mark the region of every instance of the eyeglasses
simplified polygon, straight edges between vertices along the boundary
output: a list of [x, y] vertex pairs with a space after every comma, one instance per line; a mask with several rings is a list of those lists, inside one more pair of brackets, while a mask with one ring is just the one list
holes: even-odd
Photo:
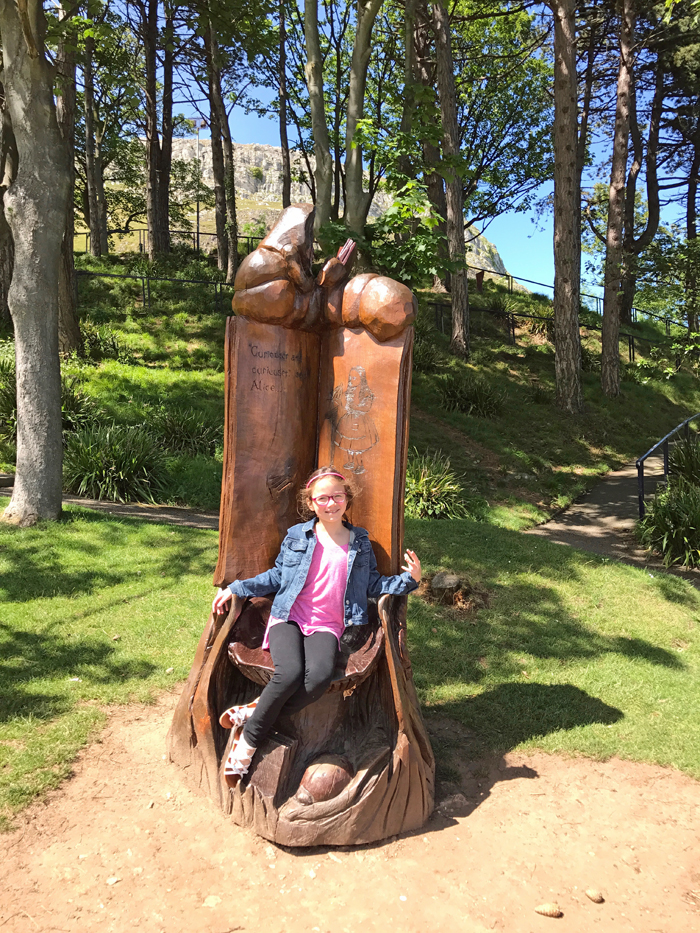
[[336, 504], [341, 504], [346, 501], [347, 497], [346, 492], [330, 495], [323, 495], [316, 497], [312, 497], [312, 501], [323, 507], [327, 505], [332, 500]]

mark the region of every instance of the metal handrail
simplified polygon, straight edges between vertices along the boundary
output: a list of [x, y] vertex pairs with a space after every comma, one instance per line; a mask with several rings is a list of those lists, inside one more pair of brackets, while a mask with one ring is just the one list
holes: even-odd
[[637, 459], [636, 464], [638, 476], [638, 490], [639, 512], [640, 520], [644, 518], [645, 511], [644, 496], [644, 463], [649, 456], [660, 447], [663, 446], [664, 468], [664, 480], [667, 481], [669, 472], [669, 439], [679, 431], [685, 428], [685, 436], [686, 440], [689, 438], [690, 432], [689, 426], [690, 422], [699, 417], [700, 413], [697, 413], [685, 420], [677, 426], [651, 448], [641, 457]]

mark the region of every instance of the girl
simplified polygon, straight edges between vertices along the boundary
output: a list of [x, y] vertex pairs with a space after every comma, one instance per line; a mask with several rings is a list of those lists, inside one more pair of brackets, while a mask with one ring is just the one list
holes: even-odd
[[323, 467], [313, 473], [299, 496], [302, 508], [312, 519], [289, 528], [273, 568], [250, 579], [231, 583], [228, 587], [219, 590], [213, 602], [213, 613], [225, 612], [232, 594], [246, 598], [276, 593], [262, 646], [270, 649], [275, 673], [255, 702], [226, 710], [220, 718], [221, 726], [239, 731], [225, 766], [225, 779], [233, 788], [247, 772], [256, 750], [280, 715], [295, 713], [321, 697], [331, 683], [344, 627], [367, 623], [367, 598], [387, 594], [401, 595], [415, 590], [421, 579], [421, 565], [414, 551], [407, 550], [402, 575], [380, 576], [367, 531], [350, 523], [344, 516], [355, 495], [349, 481], [331, 467]]

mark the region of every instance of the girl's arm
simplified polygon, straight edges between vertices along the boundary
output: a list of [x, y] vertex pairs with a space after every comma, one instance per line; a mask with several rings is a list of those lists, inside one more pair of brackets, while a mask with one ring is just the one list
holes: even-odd
[[246, 580], [238, 580], [219, 590], [212, 604], [212, 611], [216, 614], [223, 612], [229, 601], [232, 594], [243, 597], [249, 597], [264, 596], [271, 593], [275, 593], [279, 590], [281, 583], [281, 575], [283, 559], [282, 548], [277, 557], [273, 568]]
[[384, 594], [399, 595], [404, 595], [416, 589], [421, 579], [422, 572], [420, 562], [415, 552], [407, 549], [404, 557], [406, 565], [402, 574], [386, 576], [378, 573], [374, 551], [370, 547], [370, 567], [368, 593], [369, 597], [378, 597]]

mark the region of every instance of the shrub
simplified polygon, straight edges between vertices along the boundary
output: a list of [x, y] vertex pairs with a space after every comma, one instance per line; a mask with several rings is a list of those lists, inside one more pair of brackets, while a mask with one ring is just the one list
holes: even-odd
[[581, 347], [581, 368], [583, 372], [590, 373], [601, 372], [601, 359], [600, 355], [593, 353], [589, 348], [582, 344]]
[[[62, 431], [69, 432], [96, 421], [102, 414], [94, 399], [81, 389], [78, 378], [62, 376], [61, 381], [62, 403]], [[17, 418], [16, 375], [13, 366], [9, 369], [0, 368], [0, 434], [12, 441], [16, 441]]]
[[638, 524], [638, 534], [643, 545], [661, 554], [666, 566], [678, 563], [688, 567], [700, 566], [700, 487], [693, 485], [683, 478], [674, 477], [666, 488], [658, 492], [649, 504], [644, 519]]
[[669, 470], [675, 479], [682, 478], [693, 485], [700, 486], [700, 439], [693, 437], [685, 439], [671, 448], [669, 456]]
[[82, 389], [77, 377], [62, 377], [62, 428], [64, 432], [77, 430], [95, 422], [101, 417], [103, 413], [93, 398]]
[[539, 305], [536, 309], [537, 319], [528, 320], [530, 333], [541, 336], [551, 343], [554, 343], [555, 336], [553, 307], [550, 305]]
[[143, 426], [112, 425], [103, 426], [86, 426], [68, 435], [64, 455], [64, 486], [67, 491], [90, 498], [124, 502], [135, 501], [155, 501], [154, 496], [164, 490], [167, 475], [166, 456], [156, 438]]
[[135, 360], [132, 351], [121, 343], [117, 334], [112, 328], [103, 324], [97, 324], [88, 319], [80, 323], [80, 328], [84, 346], [83, 357], [97, 363], [106, 359], [116, 360], [122, 363], [133, 364]]
[[162, 442], [163, 446], [174, 453], [184, 453], [194, 456], [198, 454], [207, 454], [213, 456], [222, 436], [222, 427], [206, 423], [198, 412], [190, 408], [167, 407], [162, 406], [154, 412], [149, 421], [149, 426]]
[[423, 373], [433, 373], [441, 361], [441, 354], [434, 342], [435, 331], [430, 320], [427, 312], [419, 312], [415, 322], [415, 336], [413, 352], [413, 367], [415, 371]]
[[458, 411], [484, 418], [492, 418], [498, 416], [502, 410], [503, 400], [503, 394], [498, 392], [482, 377], [461, 370], [449, 373], [438, 377], [437, 387], [440, 394], [443, 407], [449, 411]]
[[462, 518], [469, 517], [469, 510], [463, 499], [463, 491], [456, 474], [451, 470], [449, 458], [438, 451], [421, 454], [414, 448], [409, 453], [407, 468], [405, 502], [405, 515], [410, 518]]

